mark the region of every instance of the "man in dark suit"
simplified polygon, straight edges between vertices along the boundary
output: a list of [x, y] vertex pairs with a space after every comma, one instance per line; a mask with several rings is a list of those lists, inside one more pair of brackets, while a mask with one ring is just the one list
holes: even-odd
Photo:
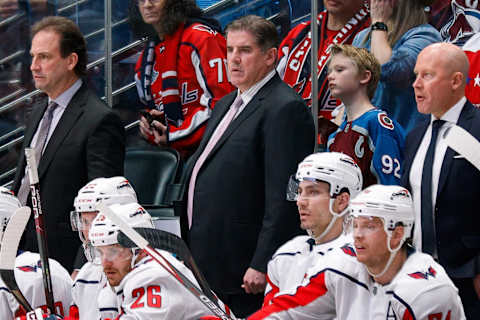
[[415, 68], [416, 79], [413, 85], [419, 112], [431, 115], [428, 120], [418, 125], [407, 137], [402, 182], [413, 194], [417, 223], [414, 232], [414, 243], [418, 249], [430, 254], [442, 264], [458, 288], [468, 319], [475, 319], [479, 318], [480, 270], [480, 216], [478, 212], [478, 200], [480, 196], [480, 172], [460, 154], [448, 147], [442, 136], [448, 129], [455, 124], [465, 129], [478, 140], [480, 139], [480, 110], [474, 108], [464, 95], [468, 71], [468, 59], [461, 49], [454, 45], [445, 43], [437, 43], [427, 47], [419, 54]]
[[189, 226], [188, 239], [192, 254], [214, 290], [237, 316], [245, 316], [261, 307], [266, 281], [265, 273], [268, 260], [277, 248], [300, 231], [295, 205], [286, 201], [285, 192], [290, 174], [296, 170], [297, 163], [314, 150], [314, 128], [312, 116], [300, 97], [280, 79], [274, 68], [277, 54], [277, 31], [272, 23], [257, 16], [247, 16], [235, 21], [227, 27], [227, 61], [230, 80], [238, 89], [223, 98], [216, 104], [199, 147], [186, 169], [189, 185], [185, 198]]
[[[122, 175], [125, 149], [125, 133], [120, 118], [88, 88], [81, 78], [86, 72], [87, 58], [86, 43], [78, 27], [71, 21], [62, 17], [46, 17], [34, 25], [32, 29], [33, 38], [30, 53], [32, 57], [31, 69], [36, 88], [47, 93], [49, 104], [33, 111], [26, 128], [22, 150], [26, 147], [33, 148], [37, 157], [40, 186], [40, 193], [48, 236], [48, 247], [50, 255], [71, 271], [76, 252], [80, 244], [77, 235], [70, 229], [69, 214], [73, 207], [73, 200], [79, 189], [89, 181], [95, 178]], [[17, 193], [24, 205], [30, 203], [29, 190], [29, 179], [25, 169], [26, 165], [23, 151], [18, 162], [16, 175], [12, 189]], [[30, 221], [24, 234], [23, 249], [36, 251], [37, 247], [34, 224]]]

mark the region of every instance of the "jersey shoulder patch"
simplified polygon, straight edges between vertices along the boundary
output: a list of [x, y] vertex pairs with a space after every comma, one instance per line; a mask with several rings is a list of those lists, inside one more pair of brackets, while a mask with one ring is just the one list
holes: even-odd
[[378, 121], [382, 127], [383, 127], [389, 130], [394, 130], [394, 125], [393, 121], [389, 118], [385, 112], [379, 112], [377, 116], [378, 117]]
[[352, 245], [350, 244], [346, 244], [343, 246], [339, 248], [347, 255], [354, 257], [356, 257], [356, 253]]

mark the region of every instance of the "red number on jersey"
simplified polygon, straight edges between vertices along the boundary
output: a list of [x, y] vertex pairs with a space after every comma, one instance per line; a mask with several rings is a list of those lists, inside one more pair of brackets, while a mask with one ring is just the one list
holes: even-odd
[[[428, 316], [428, 320], [442, 320], [443, 313], [442, 315], [441, 311], [440, 313], [431, 314]], [[450, 320], [451, 318], [451, 309], [446, 316], [447, 317], [443, 320]]]
[[133, 304], [131, 305], [131, 309], [140, 308], [144, 307], [144, 303], [139, 301], [144, 297], [145, 291], [143, 287], [139, 287], [141, 288], [134, 289], [132, 292], [132, 296], [133, 298], [137, 298]]
[[[161, 289], [160, 286], [148, 286], [147, 289], [147, 304], [149, 307], [156, 308], [160, 308], [161, 306], [161, 297], [160, 293]], [[132, 297], [136, 299], [132, 305], [131, 304], [131, 309], [140, 308], [144, 307], [145, 303], [141, 301], [145, 294], [145, 289], [142, 287], [135, 289], [132, 292]]]

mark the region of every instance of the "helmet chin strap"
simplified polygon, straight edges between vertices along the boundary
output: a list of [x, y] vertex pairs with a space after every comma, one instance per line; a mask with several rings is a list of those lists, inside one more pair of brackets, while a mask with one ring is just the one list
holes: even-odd
[[401, 240], [398, 247], [394, 249], [391, 248], [390, 243], [391, 237], [391, 233], [387, 231], [387, 246], [390, 253], [390, 256], [385, 266], [381, 272], [377, 274], [375, 274], [368, 269], [368, 267], [366, 267], [368, 272], [372, 277], [377, 278], [383, 276], [389, 268], [399, 250], [402, 246], [404, 242], [404, 239]]
[[335, 198], [331, 198], [329, 201], [329, 212], [332, 216], [332, 218], [330, 222], [323, 232], [320, 235], [316, 236], [312, 230], [308, 229], [307, 230], [307, 234], [314, 239], [316, 243], [319, 243], [330, 231], [338, 219], [343, 217], [345, 214], [349, 212], [349, 207], [347, 206], [344, 210], [339, 213], [338, 214], [333, 211], [333, 204], [335, 200]]

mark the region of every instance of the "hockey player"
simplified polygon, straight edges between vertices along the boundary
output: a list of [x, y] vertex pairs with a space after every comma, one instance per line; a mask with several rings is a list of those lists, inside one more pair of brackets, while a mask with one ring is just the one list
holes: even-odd
[[335, 247], [339, 247], [351, 241], [351, 236], [346, 236], [343, 231], [344, 217], [348, 210], [349, 201], [361, 191], [362, 183], [362, 175], [358, 166], [349, 156], [335, 152], [315, 153], [306, 157], [298, 166], [296, 174], [291, 177], [287, 194], [287, 200], [296, 201], [300, 217], [301, 228], [308, 231], [308, 235], [298, 236], [287, 242], [277, 250], [268, 264], [267, 271], [267, 286], [264, 301], [265, 307], [275, 295], [291, 288], [295, 288], [301, 284], [308, 269], [314, 265], [317, 259], [321, 259], [326, 252]]
[[[33, 308], [41, 308], [46, 311], [45, 293], [43, 283], [42, 269], [39, 254], [26, 251], [19, 251], [15, 263], [14, 275], [20, 290]], [[54, 296], [54, 304], [55, 308], [54, 313], [63, 316], [67, 314], [72, 300], [71, 293], [71, 288], [72, 282], [68, 271], [64, 268], [55, 260], [49, 259], [50, 270]], [[10, 218], [13, 214], [21, 205], [19, 201], [10, 190], [0, 186], [0, 239], [3, 239], [3, 233]], [[20, 317], [25, 315], [25, 311], [19, 304], [0, 278], [0, 319], [14, 319], [14, 317]]]
[[[132, 249], [123, 247], [118, 243], [117, 238], [120, 229], [101, 213], [94, 220], [89, 233], [89, 238], [96, 250], [101, 261], [108, 283], [117, 295], [118, 302], [117, 306], [121, 311], [116, 320], [139, 319], [197, 319], [210, 313], [204, 305], [179, 284], [177, 280], [155, 261], [148, 256], [146, 252], [137, 248]], [[111, 205], [110, 209], [132, 227], [154, 228], [150, 215], [137, 202], [123, 205]], [[189, 269], [166, 251], [158, 250], [171, 264], [198, 286], [198, 284]]]
[[345, 245], [326, 254], [325, 259], [318, 259], [317, 264], [308, 272], [302, 285], [282, 295], [276, 296], [269, 305], [251, 316], [248, 320], [267, 319], [341, 319], [400, 320], [465, 319], [463, 308], [457, 290], [443, 268], [430, 256], [414, 250], [406, 241], [410, 236], [414, 222], [414, 216], [411, 196], [407, 190], [398, 186], [373, 185], [363, 191], [350, 203], [354, 245]]
[[77, 196], [74, 200], [74, 205], [75, 211], [72, 211], [71, 216], [72, 229], [78, 232], [83, 245], [84, 251], [88, 261], [80, 270], [74, 282], [72, 289], [73, 306], [71, 307], [70, 314], [77, 308], [80, 319], [97, 319], [114, 318], [116, 314], [116, 299], [111, 290], [104, 290], [101, 301], [102, 305], [97, 308], [94, 303], [99, 295], [101, 290], [106, 286], [107, 281], [99, 261], [94, 261], [93, 247], [89, 241], [88, 234], [91, 224], [98, 213], [97, 206], [99, 203], [112, 204], [118, 204], [133, 203], [137, 202], [137, 197], [133, 188], [126, 178], [118, 176], [109, 178], [98, 178], [93, 180], [80, 189]]
[[370, 101], [376, 89], [380, 76], [380, 65], [374, 56], [365, 49], [356, 48], [349, 45], [333, 45], [331, 51], [331, 58], [328, 68], [328, 78], [331, 94], [341, 100], [345, 106], [345, 116], [343, 121], [336, 131], [329, 136], [327, 146], [328, 150], [340, 152], [351, 156], [360, 167], [363, 175], [363, 188], [378, 183], [390, 185], [398, 185], [400, 181], [401, 166], [403, 159], [403, 150], [405, 138], [405, 133], [403, 129], [397, 122], [390, 119], [385, 112], [375, 108]]

